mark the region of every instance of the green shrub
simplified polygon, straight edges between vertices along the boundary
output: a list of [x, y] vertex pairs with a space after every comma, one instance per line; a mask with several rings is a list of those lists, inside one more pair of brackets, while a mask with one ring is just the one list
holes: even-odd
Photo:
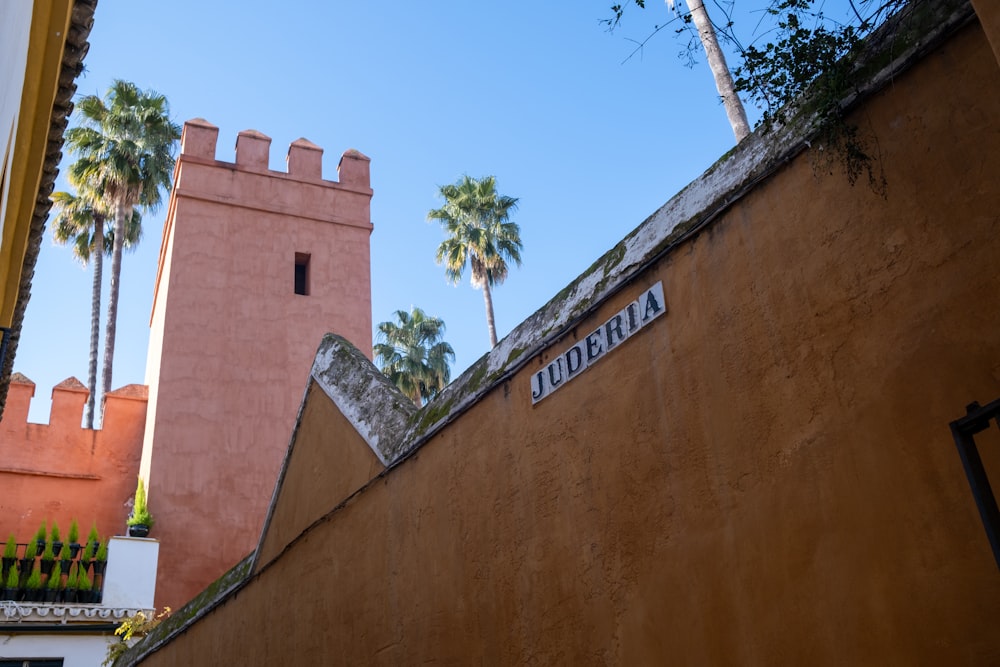
[[88, 591], [92, 590], [92, 582], [86, 570], [79, 568], [77, 574], [77, 588], [81, 591]]
[[92, 544], [99, 541], [99, 535], [95, 520], [92, 525], [88, 534], [87, 540], [88, 544]]
[[30, 540], [25, 550], [24, 559], [34, 559], [37, 555], [37, 540]]
[[33, 567], [31, 573], [27, 579], [25, 586], [27, 590], [39, 590], [41, 587], [41, 575], [39, 570], [37, 567]]
[[100, 544], [100, 545], [97, 551], [95, 559], [100, 562], [104, 562], [107, 561], [108, 555], [107, 544], [106, 540]]
[[68, 535], [68, 541], [71, 543], [78, 543], [79, 537], [79, 528], [77, 520], [75, 519], [71, 519], [71, 523]]
[[17, 545], [16, 540], [14, 534], [10, 534], [5, 546], [3, 554], [3, 558], [16, 558]]
[[50, 536], [51, 534], [51, 542], [61, 542], [60, 535], [60, 531], [56, 522], [53, 520]]
[[47, 589], [51, 591], [58, 591], [61, 587], [61, 570], [57, 569], [53, 569], [49, 576], [47, 584]]
[[67, 543], [63, 543], [59, 553], [59, 559], [67, 561], [72, 558], [70, 549]]
[[17, 589], [19, 586], [19, 575], [16, 567], [11, 567], [7, 573], [7, 577], [5, 583], [5, 587], [9, 589]]
[[127, 521], [127, 525], [131, 526], [138, 525], [144, 525], [152, 529], [154, 520], [148, 509], [145, 485], [140, 475], [138, 480], [132, 512]]
[[55, 557], [53, 545], [52, 540], [46, 543], [42, 556], [42, 561], [53, 561]]

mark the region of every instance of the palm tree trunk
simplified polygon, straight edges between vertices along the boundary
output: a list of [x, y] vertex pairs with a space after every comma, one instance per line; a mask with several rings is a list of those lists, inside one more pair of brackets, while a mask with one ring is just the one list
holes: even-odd
[[707, 60], [714, 77], [718, 92], [722, 100], [737, 143], [741, 141], [750, 134], [750, 130], [744, 107], [736, 92], [724, 54], [719, 45], [714, 27], [701, 0], [686, 0], [692, 20], [699, 34], [701, 42], [706, 53]]
[[116, 204], [115, 213], [115, 235], [113, 245], [109, 297], [105, 330], [105, 343], [102, 374], [102, 422], [103, 420], [103, 399], [110, 392], [113, 368], [117, 312], [120, 283], [120, 277], [123, 245], [125, 236], [126, 217], [129, 211], [124, 202], [120, 201]]
[[94, 428], [95, 403], [97, 391], [97, 371], [100, 328], [100, 309], [103, 273], [104, 239], [104, 219], [99, 216], [95, 216], [93, 263], [92, 311], [91, 316], [90, 350], [88, 369], [88, 385], [89, 394], [86, 406], [85, 419], [85, 428], [90, 429]]
[[490, 286], [488, 282], [484, 280], [483, 285], [483, 290], [487, 321], [491, 346], [491, 348], [496, 347], [497, 343], [497, 337], [494, 316], [494, 312]]

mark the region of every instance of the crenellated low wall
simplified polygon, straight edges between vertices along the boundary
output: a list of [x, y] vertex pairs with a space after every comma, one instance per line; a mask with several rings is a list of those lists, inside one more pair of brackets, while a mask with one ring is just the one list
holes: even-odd
[[52, 389], [52, 404], [48, 424], [28, 423], [27, 418], [31, 400], [35, 393], [35, 383], [17, 372], [12, 378], [5, 414], [0, 428], [0, 539], [14, 533], [20, 541], [36, 531], [42, 521], [56, 522], [65, 533], [74, 517], [79, 521], [81, 532], [86, 532], [94, 520], [102, 537], [124, 533], [124, 522], [128, 512], [127, 504], [135, 490], [146, 415], [147, 389], [144, 385], [128, 385], [110, 393], [106, 398], [103, 429], [95, 430], [81, 427], [83, 408], [88, 395], [86, 387], [72, 376]]

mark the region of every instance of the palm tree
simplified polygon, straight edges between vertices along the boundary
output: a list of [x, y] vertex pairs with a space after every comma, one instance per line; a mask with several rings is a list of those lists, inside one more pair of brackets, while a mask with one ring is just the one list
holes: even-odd
[[142, 91], [133, 83], [116, 80], [102, 99], [94, 95], [82, 97], [75, 105], [81, 116], [80, 125], [67, 131], [66, 140], [71, 150], [80, 156], [68, 171], [77, 183], [86, 183], [88, 188], [99, 194], [103, 207], [114, 214], [114, 239], [111, 256], [111, 279], [106, 324], [101, 389], [102, 397], [110, 391], [113, 366], [122, 254], [128, 221], [136, 205], [152, 211], [162, 202], [161, 189], [169, 190], [174, 162], [173, 149], [181, 128], [170, 120], [166, 97], [152, 91]]
[[[55, 192], [51, 196], [56, 212], [53, 225], [53, 235], [55, 242], [62, 244], [71, 243], [74, 256], [85, 266], [93, 259], [94, 271], [92, 286], [92, 306], [88, 376], [88, 387], [89, 393], [85, 414], [85, 427], [93, 430], [96, 395], [100, 313], [104, 254], [109, 254], [112, 248], [106, 241], [113, 241], [115, 231], [107, 226], [110, 218], [98, 195], [83, 184], [75, 183], [70, 180], [79, 193], [75, 195], [68, 192]], [[124, 248], [134, 247], [141, 235], [141, 215], [134, 209], [126, 228]]]
[[448, 236], [437, 249], [437, 263], [444, 264], [447, 278], [456, 284], [460, 281], [466, 265], [471, 265], [471, 282], [474, 288], [482, 288], [483, 292], [491, 347], [496, 347], [497, 339], [491, 290], [496, 285], [503, 283], [508, 274], [508, 262], [513, 262], [520, 266], [522, 245], [519, 226], [508, 218], [517, 208], [517, 198], [497, 194], [495, 176], [488, 176], [478, 180], [465, 175], [456, 184], [440, 186], [440, 194], [445, 200], [445, 205], [428, 213], [428, 220], [438, 220]]
[[427, 400], [431, 399], [450, 382], [450, 363], [454, 361], [455, 355], [451, 345], [442, 340], [445, 326], [441, 319], [427, 316], [420, 308], [411, 307], [410, 313], [400, 310], [395, 311], [396, 322], [386, 321], [378, 325], [378, 342], [374, 347], [376, 362], [395, 385], [419, 407]]

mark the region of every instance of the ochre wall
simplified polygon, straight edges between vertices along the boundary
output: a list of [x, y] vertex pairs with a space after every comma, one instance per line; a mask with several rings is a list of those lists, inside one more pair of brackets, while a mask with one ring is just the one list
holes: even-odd
[[[350, 150], [341, 158], [338, 181], [322, 180], [321, 149], [301, 139], [289, 146], [287, 173], [268, 170], [270, 139], [257, 131], [240, 132], [234, 163], [215, 160], [218, 129], [201, 119], [185, 123], [165, 227], [153, 307], [147, 377], [150, 388], [150, 408], [144, 441], [142, 471], [149, 484], [149, 506], [157, 521], [152, 535], [161, 540], [156, 605], [178, 608], [255, 548], [283, 454], [286, 450], [318, 340], [329, 330], [338, 331], [371, 356], [369, 158]], [[295, 253], [309, 253], [309, 295], [294, 294]]]
[[19, 542], [28, 542], [43, 521], [56, 521], [65, 539], [72, 518], [78, 519], [82, 540], [95, 520], [102, 538], [124, 534], [128, 508], [126, 504], [135, 492], [146, 414], [146, 386], [129, 385], [107, 394], [103, 430], [83, 429], [81, 425], [87, 390], [77, 379], [70, 378], [52, 389], [52, 405], [48, 424], [27, 423], [30, 402], [35, 390], [35, 384], [21, 376], [15, 376], [10, 386], [4, 419], [0, 423], [0, 539], [6, 540], [12, 532]]
[[[1000, 397], [1000, 273], [996, 269], [1000, 190], [1000, 77], [989, 45], [974, 22], [867, 103], [854, 117], [877, 135], [889, 190], [885, 198], [821, 170], [807, 151], [742, 199], [706, 230], [651, 266], [577, 328], [302, 536], [225, 602], [143, 661], [143, 665], [311, 662], [342, 664], [888, 665], [997, 664], [1000, 660], [1000, 579], [948, 428], [968, 403]], [[559, 391], [532, 407], [529, 376], [659, 280], [670, 310]], [[344, 420], [312, 405], [327, 396], [312, 390], [295, 443], [350, 441]], [[308, 488], [285, 485], [272, 522], [291, 521]]]

